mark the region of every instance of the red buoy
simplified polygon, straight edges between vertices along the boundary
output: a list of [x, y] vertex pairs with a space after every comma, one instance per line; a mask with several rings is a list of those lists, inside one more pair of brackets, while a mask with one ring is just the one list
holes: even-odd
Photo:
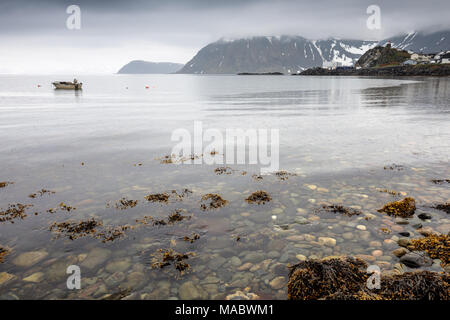
[[147, 85], [144, 87], [147, 89], [149, 89], [149, 86]]

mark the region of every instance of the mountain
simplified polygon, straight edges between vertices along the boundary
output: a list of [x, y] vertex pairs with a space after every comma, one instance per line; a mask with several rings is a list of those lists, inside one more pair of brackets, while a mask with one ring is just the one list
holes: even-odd
[[118, 72], [118, 74], [163, 74], [174, 73], [182, 68], [183, 64], [174, 63], [166, 62], [150, 62], [139, 60], [134, 60], [122, 67]]
[[394, 48], [411, 51], [419, 53], [436, 53], [448, 50], [450, 50], [450, 30], [446, 31], [434, 32], [435, 33], [428, 34], [421, 32], [412, 32], [408, 34], [394, 37], [390, 38], [380, 41], [379, 45], [384, 46], [389, 40]]
[[273, 72], [296, 73], [309, 68], [335, 62], [344, 65], [353, 65], [364, 52], [375, 46], [378, 42], [372, 41], [331, 39], [327, 40], [311, 40], [298, 36], [282, 36], [278, 37], [255, 37], [244, 39], [228, 40], [222, 39], [208, 45], [200, 50], [178, 73], [199, 73], [233, 74], [242, 72], [261, 73]]
[[411, 54], [407, 53], [409, 51], [393, 48], [389, 46], [377, 46], [374, 48], [369, 50], [362, 55], [355, 65], [364, 68], [370, 68], [387, 65], [398, 65], [411, 58]]
[[298, 73], [309, 68], [337, 65], [346, 66], [353, 66], [366, 51], [379, 45], [384, 46], [388, 41], [392, 42], [392, 47], [404, 50], [427, 53], [450, 50], [450, 30], [428, 34], [417, 32], [378, 41], [350, 40], [335, 39], [319, 40], [311, 40], [298, 36], [263, 37], [263, 36], [230, 40], [222, 39], [216, 42], [209, 44], [200, 50], [178, 73], [213, 74], [261, 73], [275, 72]]

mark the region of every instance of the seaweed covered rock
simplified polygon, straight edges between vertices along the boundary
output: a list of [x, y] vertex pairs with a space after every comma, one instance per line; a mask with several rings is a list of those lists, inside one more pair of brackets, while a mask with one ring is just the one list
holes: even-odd
[[261, 190], [260, 190], [253, 193], [247, 198], [244, 200], [248, 203], [264, 204], [266, 202], [268, 202], [272, 200], [271, 196], [266, 192]]
[[448, 214], [450, 214], [450, 202], [446, 202], [448, 203], [438, 204], [432, 208], [446, 212]]
[[411, 239], [408, 244], [407, 248], [412, 251], [423, 251], [427, 253], [432, 259], [440, 259], [443, 267], [450, 264], [450, 237], [447, 235], [442, 235], [430, 234], [425, 237], [417, 239]]
[[348, 257], [328, 259], [303, 261], [291, 267], [288, 286], [288, 297], [292, 300], [414, 300], [450, 300], [450, 275], [426, 271], [405, 273], [401, 275], [381, 275], [381, 289], [370, 290], [366, 284], [370, 274], [366, 273], [367, 265], [363, 260]]
[[400, 201], [396, 201], [387, 203], [384, 207], [378, 210], [378, 212], [383, 212], [388, 214], [389, 215], [403, 217], [409, 217], [413, 215], [416, 209], [415, 202], [414, 198], [409, 197], [407, 197]]

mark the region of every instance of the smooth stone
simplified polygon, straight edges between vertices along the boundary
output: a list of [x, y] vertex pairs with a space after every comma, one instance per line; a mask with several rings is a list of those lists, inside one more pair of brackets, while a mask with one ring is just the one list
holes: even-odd
[[381, 247], [382, 245], [383, 244], [379, 241], [371, 241], [370, 243], [369, 241], [369, 246], [372, 247]]
[[325, 188], [321, 187], [317, 188], [317, 191], [326, 193], [330, 191], [329, 190]]
[[290, 236], [286, 238], [286, 240], [291, 241], [298, 242], [296, 241], [301, 241], [305, 240], [305, 237], [302, 235], [292, 235], [294, 236]]
[[142, 287], [146, 285], [145, 280], [146, 278], [144, 273], [140, 272], [131, 272], [127, 277], [126, 281], [123, 285], [123, 287], [132, 289], [133, 290], [137, 290]]
[[230, 261], [233, 266], [237, 267], [241, 265], [242, 263], [240, 259], [236, 256], [235, 256], [233, 257], [232, 257]]
[[239, 269], [236, 270], [240, 271], [244, 271], [250, 269], [253, 265], [252, 263], [248, 262], [244, 264], [237, 268]]
[[381, 250], [374, 250], [373, 252], [372, 250], [372, 255], [375, 257], [381, 257], [383, 255], [383, 251]]
[[285, 211], [281, 208], [276, 208], [272, 210], [272, 213], [275, 214], [280, 214], [284, 212]]
[[354, 237], [352, 232], [346, 232], [342, 234], [342, 237], [347, 240], [350, 240], [354, 238], [352, 237]]
[[410, 252], [400, 257], [400, 262], [409, 267], [412, 268], [427, 267], [432, 265], [433, 263], [432, 259], [429, 258], [426, 253], [422, 252]]
[[280, 289], [285, 285], [286, 279], [285, 277], [281, 276], [279, 276], [270, 281], [269, 286], [270, 284], [271, 288], [276, 290]]
[[396, 249], [393, 251], [392, 252], [393, 255], [399, 258], [401, 257], [409, 252], [409, 250], [403, 247]]
[[46, 257], [49, 254], [45, 251], [30, 251], [32, 252], [27, 252], [20, 255], [12, 261], [16, 266], [25, 267], [29, 267], [37, 263]]
[[318, 240], [319, 244], [327, 246], [332, 246], [333, 248], [336, 244], [336, 239], [329, 237], [319, 237]]
[[410, 241], [409, 239], [405, 238], [400, 238], [397, 242], [398, 245], [402, 247], [407, 247], [409, 245]]
[[306, 184], [305, 187], [309, 188], [311, 190], [316, 190], [317, 188], [317, 186], [315, 185], [310, 184]]
[[418, 215], [418, 219], [419, 218], [423, 220], [432, 219], [432, 216], [430, 214], [426, 213], [422, 213]]
[[301, 208], [298, 208], [296, 209], [297, 213], [301, 214], [305, 214], [307, 211], [305, 209]]
[[224, 264], [227, 260], [221, 256], [216, 256], [218, 257], [213, 257], [213, 258], [208, 265], [210, 269], [215, 270], [217, 269]]
[[367, 229], [366, 226], [362, 225], [358, 225], [355, 227], [359, 230], [364, 231]]
[[200, 299], [201, 295], [199, 291], [192, 281], [188, 281], [184, 283], [183, 283], [178, 290], [178, 294], [181, 299], [184, 300], [195, 300]]
[[301, 254], [297, 254], [296, 257], [299, 261], [303, 261], [307, 260], [307, 257], [306, 256]]
[[303, 225], [305, 224], [309, 224], [310, 222], [309, 220], [303, 217], [297, 217], [294, 219], [294, 223]]
[[255, 263], [262, 261], [264, 258], [264, 254], [257, 252], [251, 252], [244, 257], [244, 261], [248, 262]]
[[23, 281], [28, 282], [37, 283], [41, 282], [44, 277], [44, 273], [42, 272], [37, 272], [23, 279]]
[[399, 235], [401, 235], [403, 237], [409, 237], [410, 235], [410, 233], [408, 232], [400, 232]]
[[16, 277], [12, 274], [10, 274], [6, 272], [0, 272], [0, 286], [8, 282], [9, 281], [14, 279]]
[[94, 248], [89, 252], [87, 258], [82, 262], [81, 266], [90, 269], [92, 269], [96, 267], [106, 261], [109, 256], [110, 256], [111, 252], [110, 250], [101, 248]]
[[123, 260], [116, 260], [111, 262], [107, 264], [105, 269], [109, 272], [112, 273], [119, 272], [123, 272], [127, 270], [130, 266], [130, 261], [129, 259], [125, 259]]

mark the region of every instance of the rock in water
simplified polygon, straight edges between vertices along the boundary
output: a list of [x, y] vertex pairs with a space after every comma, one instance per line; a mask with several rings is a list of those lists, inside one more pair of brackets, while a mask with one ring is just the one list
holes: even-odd
[[45, 251], [31, 251], [29, 252], [23, 253], [13, 260], [13, 262], [16, 266], [25, 267], [29, 267], [37, 263], [46, 257], [49, 254]]
[[196, 300], [200, 298], [201, 294], [192, 281], [187, 281], [180, 286], [179, 291], [179, 295], [182, 300]]
[[411, 268], [427, 267], [432, 265], [433, 261], [429, 258], [425, 252], [410, 252], [400, 257], [400, 262]]

